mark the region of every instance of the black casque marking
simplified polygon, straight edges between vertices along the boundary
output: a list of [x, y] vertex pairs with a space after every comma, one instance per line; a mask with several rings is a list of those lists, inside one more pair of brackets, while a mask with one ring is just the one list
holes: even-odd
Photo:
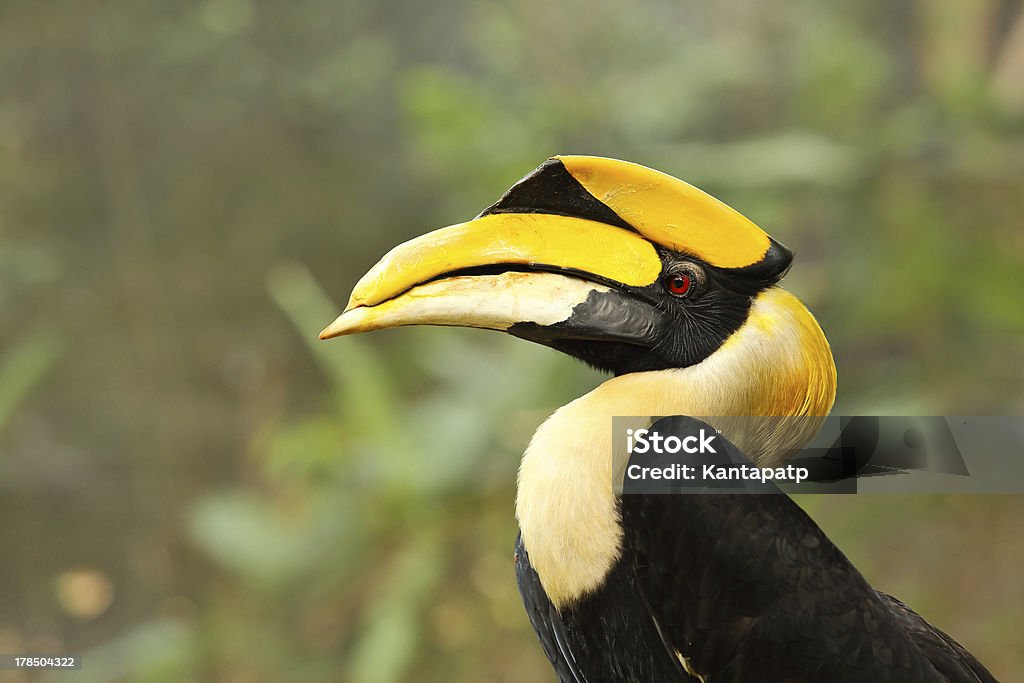
[[728, 272], [739, 280], [751, 283], [761, 283], [761, 288], [779, 281], [788, 271], [792, 263], [794, 253], [786, 246], [769, 236], [769, 247], [761, 260], [753, 264], [741, 268], [721, 269]]
[[592, 220], [635, 232], [634, 228], [610, 208], [591, 195], [569, 172], [559, 159], [549, 159], [514, 185], [495, 203], [480, 213], [478, 217], [501, 213], [544, 213]]
[[[499, 200], [481, 212], [478, 217], [502, 213], [543, 213], [592, 220], [638, 233], [637, 229], [608, 206], [588, 192], [565, 167], [561, 160], [553, 158], [546, 161], [511, 187]], [[758, 262], [739, 268], [720, 268], [741, 280], [760, 284], [760, 289], [781, 279], [789, 269], [793, 258], [793, 251], [768, 235], [769, 246], [764, 256]]]

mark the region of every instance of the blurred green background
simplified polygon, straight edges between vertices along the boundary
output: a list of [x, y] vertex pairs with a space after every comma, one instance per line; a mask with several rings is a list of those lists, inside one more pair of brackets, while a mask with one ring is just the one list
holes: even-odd
[[[787, 286], [807, 300], [833, 343], [840, 374], [839, 414], [1020, 414], [1024, 409], [1024, 19], [1020, 0], [956, 2], [898, 0], [673, 2], [385, 2], [56, 2], [3, 0], [0, 20], [0, 652], [80, 651], [86, 668], [50, 681], [553, 681], [518, 599], [512, 563], [514, 471], [531, 432], [548, 413], [601, 380], [555, 352], [490, 333], [417, 327], [319, 344], [315, 334], [338, 313], [356, 279], [392, 245], [430, 229], [468, 219], [551, 154], [584, 153], [626, 158], [673, 173], [723, 198], [798, 252]], [[1018, 497], [831, 497], [800, 501], [878, 588], [894, 593], [966, 645], [1006, 681], [1024, 670], [1024, 501]]]

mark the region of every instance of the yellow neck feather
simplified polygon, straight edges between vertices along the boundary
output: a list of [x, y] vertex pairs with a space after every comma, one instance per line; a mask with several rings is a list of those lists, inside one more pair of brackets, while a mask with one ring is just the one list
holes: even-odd
[[[516, 508], [524, 545], [548, 595], [556, 607], [567, 605], [600, 586], [620, 553], [622, 532], [617, 503], [612, 487], [612, 416], [688, 415], [709, 418], [715, 416], [826, 416], [831, 408], [836, 390], [836, 372], [829, 345], [816, 321], [794, 295], [774, 287], [761, 293], [754, 301], [747, 322], [725, 342], [721, 348], [699, 364], [686, 368], [628, 374], [610, 379], [587, 394], [560, 408], [538, 429], [524, 455], [520, 469]], [[755, 461], [765, 466], [784, 458], [788, 452], [805, 444], [819, 428], [820, 421], [750, 420], [717, 420], [709, 420]]]

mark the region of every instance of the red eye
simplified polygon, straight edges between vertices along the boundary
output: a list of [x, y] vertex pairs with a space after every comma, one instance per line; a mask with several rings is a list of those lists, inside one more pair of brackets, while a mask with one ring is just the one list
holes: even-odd
[[689, 292], [691, 285], [691, 279], [689, 275], [682, 273], [678, 273], [670, 276], [667, 283], [669, 292], [675, 296], [684, 296]]

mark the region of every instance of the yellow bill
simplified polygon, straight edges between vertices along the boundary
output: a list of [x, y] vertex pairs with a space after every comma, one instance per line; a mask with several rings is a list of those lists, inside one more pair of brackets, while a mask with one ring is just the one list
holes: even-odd
[[[502, 321], [513, 311], [519, 311], [519, 321], [542, 322], [525, 316], [548, 318], [563, 313], [566, 306], [581, 301], [576, 295], [584, 296], [602, 282], [641, 287], [657, 281], [662, 265], [654, 245], [636, 233], [586, 219], [539, 214], [492, 214], [423, 235], [393, 248], [357, 283], [344, 313], [321, 333], [322, 338], [408, 324], [442, 324], [506, 329]], [[499, 271], [508, 265], [510, 272], [471, 272], [483, 268]]]

